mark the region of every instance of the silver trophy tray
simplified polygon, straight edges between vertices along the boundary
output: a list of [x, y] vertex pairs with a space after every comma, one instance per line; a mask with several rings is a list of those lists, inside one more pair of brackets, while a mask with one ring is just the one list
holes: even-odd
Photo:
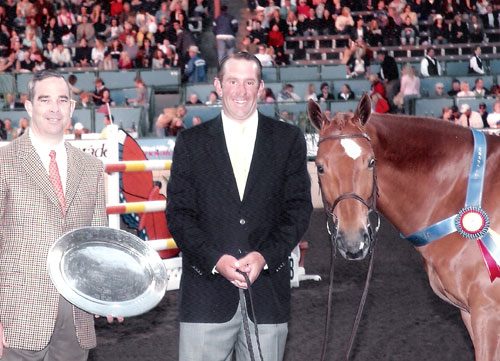
[[47, 262], [48, 271], [52, 281], [59, 293], [70, 302], [76, 306], [92, 314], [104, 316], [121, 316], [126, 317], [135, 316], [146, 312], [155, 307], [162, 299], [166, 290], [168, 279], [166, 268], [157, 252], [144, 241], [134, 235], [124, 231], [105, 227], [85, 227], [66, 233], [54, 243], [49, 251]]

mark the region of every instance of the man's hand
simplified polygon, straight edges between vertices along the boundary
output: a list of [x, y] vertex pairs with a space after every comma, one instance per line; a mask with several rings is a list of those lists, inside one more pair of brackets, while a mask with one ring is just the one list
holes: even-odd
[[[107, 317], [106, 315], [107, 322], [111, 324], [114, 323], [115, 318], [118, 322], [118, 323], [122, 323], [124, 321], [124, 317], [121, 316], [115, 317], [108, 315]], [[95, 315], [95, 318], [100, 318], [100, 316], [99, 315]]]
[[235, 257], [228, 255], [223, 255], [218, 261], [215, 267], [216, 271], [238, 288], [242, 288], [246, 289], [247, 285], [244, 276], [236, 271], [240, 268], [240, 263]]
[[5, 338], [3, 326], [0, 322], [0, 358], [2, 357], [4, 352], [4, 348], [10, 347], [9, 346]]
[[263, 256], [259, 252], [253, 251], [238, 260], [239, 265], [238, 270], [247, 274], [251, 285], [253, 284], [260, 274], [260, 273], [265, 266], [266, 262]]

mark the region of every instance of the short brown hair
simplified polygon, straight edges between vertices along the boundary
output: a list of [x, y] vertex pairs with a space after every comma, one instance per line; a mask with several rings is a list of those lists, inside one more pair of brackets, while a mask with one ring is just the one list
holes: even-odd
[[34, 91], [36, 84], [37, 83], [45, 79], [53, 77], [55, 78], [59, 78], [64, 80], [68, 88], [68, 92], [71, 98], [71, 93], [70, 88], [68, 82], [64, 77], [63, 75], [58, 72], [54, 70], [48, 69], [49, 70], [44, 70], [34, 73], [33, 78], [29, 81], [28, 86], [28, 98], [32, 103], [33, 101], [35, 96]]
[[252, 54], [247, 52], [236, 52], [225, 57], [219, 62], [217, 74], [218, 78], [221, 82], [224, 74], [224, 67], [227, 62], [232, 59], [245, 60], [257, 64], [258, 69], [257, 76], [259, 83], [262, 79], [262, 66], [259, 59]]

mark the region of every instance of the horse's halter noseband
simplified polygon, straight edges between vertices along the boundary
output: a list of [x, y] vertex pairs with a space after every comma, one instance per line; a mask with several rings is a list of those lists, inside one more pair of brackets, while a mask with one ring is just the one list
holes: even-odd
[[[376, 162], [373, 167], [372, 193], [368, 201], [354, 192], [346, 192], [339, 195], [333, 202], [330, 208], [328, 208], [324, 198], [324, 194], [322, 190], [320, 177], [318, 173], [318, 179], [325, 209], [325, 213], [327, 214], [327, 228], [330, 236], [334, 237], [334, 234], [330, 231], [329, 220], [333, 220], [335, 228], [335, 238], [338, 231], [338, 218], [334, 213], [336, 206], [342, 201], [348, 199], [353, 199], [361, 203], [368, 208], [368, 213], [375, 213], [377, 217], [377, 226], [373, 229], [369, 218], [369, 229], [372, 233], [377, 232], [380, 226], [380, 217], [378, 214], [376, 206], [376, 201], [378, 194], [378, 188], [376, 174]], [[319, 137], [318, 145], [327, 140], [335, 140], [359, 138], [365, 139], [369, 142], [371, 148], [371, 140], [367, 133], [363, 132], [362, 133], [344, 134], [329, 135], [324, 137]]]

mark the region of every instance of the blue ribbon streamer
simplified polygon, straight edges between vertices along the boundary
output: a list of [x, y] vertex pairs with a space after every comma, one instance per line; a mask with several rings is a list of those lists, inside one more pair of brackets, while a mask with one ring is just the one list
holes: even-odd
[[[467, 193], [465, 207], [475, 206], [480, 208], [482, 197], [486, 162], [487, 146], [485, 134], [475, 129], [471, 129], [474, 140], [474, 148], [468, 182]], [[425, 228], [407, 236], [402, 235], [402, 237], [410, 241], [414, 246], [418, 247], [426, 245], [434, 241], [457, 231], [455, 220], [458, 214], [456, 214]], [[488, 232], [486, 236], [483, 237], [482, 241], [485, 246], [493, 257], [497, 264], [500, 264], [500, 245], [497, 245]]]

